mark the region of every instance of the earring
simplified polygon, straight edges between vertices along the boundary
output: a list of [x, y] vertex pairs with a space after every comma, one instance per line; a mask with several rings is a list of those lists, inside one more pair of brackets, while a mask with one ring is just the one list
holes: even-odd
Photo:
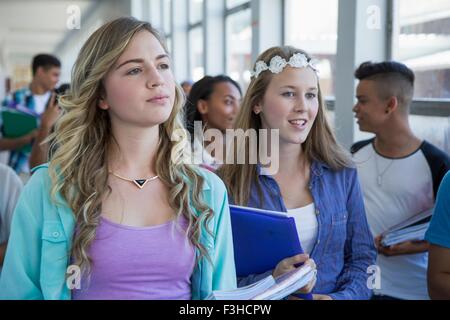
[[107, 104], [106, 103], [103, 99], [99, 99], [97, 103], [97, 105], [100, 109], [105, 110], [109, 109], [108, 108]]

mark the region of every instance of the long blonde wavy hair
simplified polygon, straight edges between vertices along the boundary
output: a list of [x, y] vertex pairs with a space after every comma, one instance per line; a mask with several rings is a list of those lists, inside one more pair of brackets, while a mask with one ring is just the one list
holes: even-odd
[[[308, 136], [302, 145], [303, 151], [309, 161], [317, 160], [325, 163], [330, 166], [333, 170], [338, 170], [352, 165], [351, 159], [348, 153], [337, 142], [326, 117], [325, 110], [325, 104], [323, 99], [319, 82], [318, 83], [318, 94], [319, 106], [318, 113]], [[249, 141], [247, 140], [243, 143], [234, 143], [234, 155], [240, 155], [244, 154], [246, 158], [245, 164], [237, 164], [236, 160], [233, 164], [227, 164], [221, 167], [217, 172], [224, 182], [230, 195], [236, 204], [244, 206], [248, 204], [252, 183], [261, 191], [258, 177], [256, 164], [251, 164], [249, 160]], [[260, 74], [257, 78], [252, 78], [242, 103], [241, 108], [234, 125], [235, 129], [241, 129], [245, 130], [254, 129], [257, 133], [262, 128], [261, 115], [253, 113], [253, 107], [263, 101], [265, 93], [273, 77], [272, 72], [266, 71]], [[284, 46], [269, 48], [257, 58], [257, 61], [264, 61], [268, 66], [273, 57], [278, 55], [288, 61], [293, 54], [302, 53], [310, 60], [311, 56], [304, 51], [290, 46]], [[259, 137], [257, 137], [258, 141], [258, 148], [257, 153], [259, 156]]]
[[[92, 260], [87, 251], [94, 240], [102, 209], [102, 200], [112, 191], [108, 184], [108, 151], [113, 141], [109, 113], [98, 108], [98, 102], [104, 91], [102, 81], [107, 73], [124, 51], [132, 38], [139, 31], [145, 30], [157, 37], [167, 54], [167, 49], [161, 36], [149, 23], [140, 21], [126, 16], [107, 23], [94, 32], [83, 46], [73, 67], [70, 91], [58, 101], [64, 113], [58, 121], [54, 132], [50, 138], [52, 154], [49, 169], [52, 185], [51, 193], [54, 200], [59, 192], [73, 212], [76, 224], [71, 250], [72, 261], [84, 272], [90, 273]], [[177, 219], [182, 215], [189, 221], [186, 233], [190, 242], [194, 245], [199, 254], [196, 258], [205, 257], [211, 260], [200, 240], [202, 224], [210, 234], [207, 225], [213, 214], [212, 210], [206, 206], [202, 199], [202, 186], [205, 181], [195, 168], [182, 162], [183, 146], [189, 145], [186, 135], [179, 137], [177, 141], [171, 141], [171, 136], [174, 131], [184, 133], [182, 108], [184, 103], [184, 96], [181, 88], [176, 84], [176, 94], [173, 109], [167, 121], [159, 126], [159, 141], [156, 159], [156, 173], [169, 191], [169, 204], [176, 214]]]

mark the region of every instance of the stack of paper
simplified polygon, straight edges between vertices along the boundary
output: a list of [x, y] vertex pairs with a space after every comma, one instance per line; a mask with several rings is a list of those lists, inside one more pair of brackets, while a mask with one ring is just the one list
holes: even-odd
[[305, 265], [292, 271], [275, 279], [275, 284], [270, 288], [266, 291], [261, 293], [251, 300], [279, 300], [284, 298], [297, 291], [307, 285], [316, 275], [317, 271], [312, 269], [309, 265]]
[[390, 229], [383, 234], [383, 237], [381, 242], [383, 246], [389, 246], [400, 243], [406, 241], [423, 240], [426, 232], [429, 226], [429, 224], [433, 212], [433, 208], [422, 212], [403, 222], [390, 228]]
[[271, 275], [259, 281], [248, 286], [239, 288], [234, 290], [222, 291], [214, 291], [205, 299], [210, 300], [279, 300], [284, 298], [304, 287], [316, 276], [316, 270], [314, 270], [308, 265], [304, 265], [304, 266], [297, 268], [292, 271], [274, 279]]
[[244, 287], [239, 288], [235, 290], [230, 290], [214, 291], [205, 299], [210, 300], [250, 300], [254, 297], [263, 292], [267, 290], [275, 284], [275, 279], [271, 276], [269, 276], [259, 281]]

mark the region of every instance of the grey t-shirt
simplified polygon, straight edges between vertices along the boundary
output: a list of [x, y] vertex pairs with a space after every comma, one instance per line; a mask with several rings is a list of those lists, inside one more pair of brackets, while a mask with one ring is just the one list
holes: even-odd
[[[5, 165], [0, 164], [0, 245], [7, 241], [9, 237], [12, 218], [14, 210], [23, 186], [21, 180], [11, 168]], [[1, 271], [1, 265], [0, 267], [0, 273]]]

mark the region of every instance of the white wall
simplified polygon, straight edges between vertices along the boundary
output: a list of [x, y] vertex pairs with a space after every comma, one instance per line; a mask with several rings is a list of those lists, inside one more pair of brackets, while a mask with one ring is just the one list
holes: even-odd
[[87, 12], [81, 12], [81, 25], [79, 30], [73, 30], [69, 32], [65, 38], [57, 47], [55, 51], [56, 55], [61, 58], [62, 64], [61, 83], [70, 82], [71, 70], [81, 48], [90, 35], [97, 29], [106, 22], [122, 16], [130, 16], [132, 11], [131, 1], [127, 0], [100, 0], [88, 8]]

